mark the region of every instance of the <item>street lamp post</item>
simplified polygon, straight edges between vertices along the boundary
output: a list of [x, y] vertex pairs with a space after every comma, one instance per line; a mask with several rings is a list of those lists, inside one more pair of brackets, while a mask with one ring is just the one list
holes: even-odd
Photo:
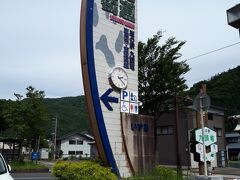
[[229, 25], [239, 30], [239, 37], [240, 35], [240, 4], [239, 4], [235, 5], [235, 6], [231, 8], [226, 11], [227, 12], [227, 16], [228, 24]]

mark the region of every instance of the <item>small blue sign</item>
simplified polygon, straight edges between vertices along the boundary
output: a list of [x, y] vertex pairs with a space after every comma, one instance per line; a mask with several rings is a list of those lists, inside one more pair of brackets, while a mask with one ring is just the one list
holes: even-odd
[[145, 132], [149, 132], [149, 127], [147, 123], [131, 123], [131, 127], [132, 131], [136, 131], [140, 132], [141, 131]]
[[34, 152], [36, 151], [32, 152], [31, 157], [32, 160], [38, 160], [39, 158], [39, 152]]

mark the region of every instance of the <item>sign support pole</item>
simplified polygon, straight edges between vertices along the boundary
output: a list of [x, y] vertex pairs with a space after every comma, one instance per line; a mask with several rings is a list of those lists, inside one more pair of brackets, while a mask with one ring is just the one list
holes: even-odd
[[203, 114], [203, 107], [202, 102], [203, 98], [201, 94], [200, 99], [200, 110], [201, 122], [202, 134], [203, 146], [203, 150], [204, 166], [204, 175], [207, 176], [207, 169], [206, 154], [205, 139], [204, 125]]

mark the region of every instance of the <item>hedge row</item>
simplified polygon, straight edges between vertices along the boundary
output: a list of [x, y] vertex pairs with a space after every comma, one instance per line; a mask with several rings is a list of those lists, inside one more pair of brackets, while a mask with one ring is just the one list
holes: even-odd
[[[117, 180], [117, 176], [111, 172], [110, 168], [102, 167], [99, 163], [91, 161], [58, 161], [53, 167], [52, 172], [55, 177], [60, 180]], [[167, 180], [180, 180], [184, 179], [181, 173], [179, 175], [176, 170], [169, 168], [161, 166], [156, 166], [153, 171], [148, 174], [144, 176], [138, 175], [128, 178], [126, 179], [133, 180], [140, 180], [144, 179], [148, 180], [152, 179]]]
[[59, 179], [60, 180], [115, 180], [118, 178], [111, 172], [110, 168], [103, 167], [99, 164], [95, 162], [89, 161], [74, 162], [64, 161], [60, 161], [54, 164], [52, 171], [53, 175]]

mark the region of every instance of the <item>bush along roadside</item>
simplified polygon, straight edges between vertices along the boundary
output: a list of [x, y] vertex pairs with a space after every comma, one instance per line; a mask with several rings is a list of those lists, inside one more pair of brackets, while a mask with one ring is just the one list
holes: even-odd
[[13, 172], [17, 173], [36, 172], [49, 172], [49, 168], [46, 166], [35, 162], [29, 161], [24, 162], [22, 161], [23, 162], [13, 161], [15, 162], [11, 162], [10, 164], [12, 171]]
[[175, 169], [169, 168], [162, 166], [157, 165], [153, 171], [144, 174], [146, 175], [136, 175], [132, 177], [126, 179], [129, 180], [183, 180], [188, 178], [183, 178], [182, 172]]
[[107, 168], [102, 166], [98, 163], [91, 161], [72, 162], [70, 161], [59, 161], [55, 163], [52, 169], [52, 174], [60, 180], [108, 180], [117, 180], [117, 176], [111, 172], [110, 168]]

